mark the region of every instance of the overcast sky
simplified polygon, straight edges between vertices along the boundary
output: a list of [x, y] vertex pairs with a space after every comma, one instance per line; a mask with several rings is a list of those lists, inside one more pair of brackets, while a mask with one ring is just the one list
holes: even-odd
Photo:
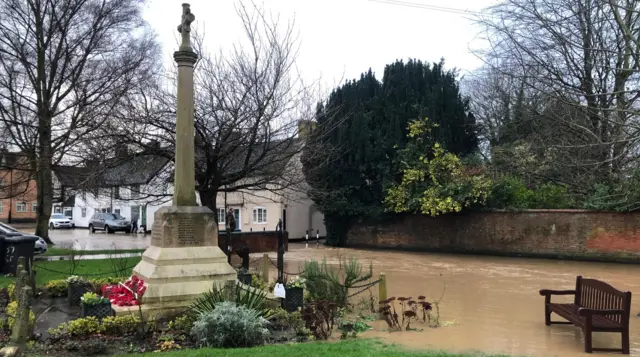
[[[416, 58], [432, 62], [444, 57], [448, 68], [459, 67], [464, 73], [481, 65], [481, 60], [469, 51], [483, 44], [477, 37], [478, 30], [469, 19], [476, 12], [489, 5], [494, 4], [497, 0], [416, 0], [396, 1], [408, 4], [445, 8], [440, 11], [412, 5], [407, 6], [363, 0], [259, 0], [257, 2], [274, 14], [279, 15], [282, 21], [295, 20], [300, 42], [300, 53], [298, 59], [298, 67], [306, 80], [322, 77], [323, 85], [330, 86], [344, 78], [355, 78], [371, 66], [380, 80], [384, 65], [398, 59]], [[235, 9], [236, 0], [190, 0], [191, 8], [196, 17], [195, 26], [205, 31], [207, 50], [214, 51], [239, 41], [243, 35]], [[150, 0], [145, 9], [145, 17], [157, 34], [165, 54], [165, 61], [170, 61], [172, 54], [177, 48], [177, 26], [180, 22], [182, 0]], [[461, 12], [452, 9], [468, 11], [467, 15]]]

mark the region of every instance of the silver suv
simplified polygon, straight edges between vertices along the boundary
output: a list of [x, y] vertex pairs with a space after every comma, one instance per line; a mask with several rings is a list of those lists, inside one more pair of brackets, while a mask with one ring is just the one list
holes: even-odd
[[113, 233], [117, 231], [122, 231], [126, 233], [131, 233], [131, 223], [123, 217], [116, 213], [95, 213], [91, 218], [89, 222], [89, 229], [92, 234], [97, 230], [103, 230], [107, 233]]

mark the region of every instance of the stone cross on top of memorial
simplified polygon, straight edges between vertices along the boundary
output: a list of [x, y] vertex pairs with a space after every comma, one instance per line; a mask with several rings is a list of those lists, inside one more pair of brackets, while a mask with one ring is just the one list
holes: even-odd
[[190, 41], [191, 23], [195, 21], [195, 16], [190, 9], [190, 5], [185, 3], [186, 4], [182, 4], [183, 10], [182, 21], [180, 25], [178, 25], [177, 29], [181, 36], [182, 41], [180, 46], [179, 51], [192, 51], [191, 43]]

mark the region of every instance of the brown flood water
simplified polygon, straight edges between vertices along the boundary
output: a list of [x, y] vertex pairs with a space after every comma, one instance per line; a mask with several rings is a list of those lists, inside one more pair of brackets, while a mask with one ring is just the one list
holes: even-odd
[[[474, 350], [489, 353], [501, 353], [515, 356], [558, 357], [585, 356], [582, 331], [574, 326], [555, 325], [550, 327], [544, 326], [543, 299], [538, 292], [540, 288], [561, 289], [574, 289], [577, 275], [605, 280], [620, 290], [628, 290], [633, 292], [630, 330], [631, 356], [640, 356], [640, 318], [635, 316], [640, 310], [640, 266], [632, 265], [476, 256], [467, 256], [389, 251], [373, 251], [353, 249], [336, 249], [300, 244], [290, 244], [290, 250], [285, 255], [285, 271], [295, 272], [305, 260], [327, 258], [329, 263], [337, 261], [337, 257], [356, 257], [365, 265], [373, 262], [374, 278], [381, 272], [386, 273], [388, 296], [416, 296], [425, 295], [431, 301], [440, 297], [446, 282], [446, 290], [440, 306], [442, 320], [447, 326], [434, 329], [425, 327], [424, 331], [386, 332], [386, 324], [380, 321], [374, 323], [374, 329], [364, 336], [380, 338], [389, 343], [396, 343], [411, 349], [432, 349], [458, 352]], [[616, 348], [620, 346], [620, 334], [593, 333], [594, 346]], [[377, 288], [372, 290], [377, 296]], [[276, 254], [270, 254], [274, 260]]]

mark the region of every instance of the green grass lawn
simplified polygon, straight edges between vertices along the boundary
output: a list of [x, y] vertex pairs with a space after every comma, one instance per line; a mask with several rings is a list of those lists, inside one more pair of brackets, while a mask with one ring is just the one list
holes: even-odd
[[[41, 285], [51, 280], [65, 279], [71, 275], [87, 275], [87, 278], [114, 277], [121, 276], [123, 277], [131, 275], [131, 270], [126, 271], [122, 271], [124, 267], [128, 267], [132, 268], [140, 261], [141, 257], [133, 257], [129, 258], [102, 259], [88, 260], [82, 260], [76, 261], [77, 266], [73, 270], [73, 263], [67, 260], [61, 261], [38, 261], [34, 262], [34, 266], [36, 273], [36, 279], [37, 285]], [[15, 277], [0, 276], [0, 287], [5, 287], [11, 284], [15, 283]]]
[[[474, 356], [493, 357], [509, 357], [505, 356], [478, 354], [459, 354], [433, 351], [413, 352], [403, 350], [398, 347], [386, 345], [372, 340], [352, 340], [333, 343], [316, 343], [273, 345], [249, 349], [208, 349], [186, 350], [161, 354], [165, 357], [244, 357], [248, 356], [255, 357], [299, 357], [303, 356], [308, 357], [470, 357]], [[130, 355], [130, 357], [141, 355]]]
[[96, 255], [104, 254], [107, 255], [113, 254], [132, 253], [142, 253], [146, 249], [128, 249], [120, 250], [116, 249], [102, 250], [75, 250], [64, 248], [60, 248], [53, 246], [48, 249], [49, 250], [40, 256], [68, 256], [73, 255], [77, 256]]

